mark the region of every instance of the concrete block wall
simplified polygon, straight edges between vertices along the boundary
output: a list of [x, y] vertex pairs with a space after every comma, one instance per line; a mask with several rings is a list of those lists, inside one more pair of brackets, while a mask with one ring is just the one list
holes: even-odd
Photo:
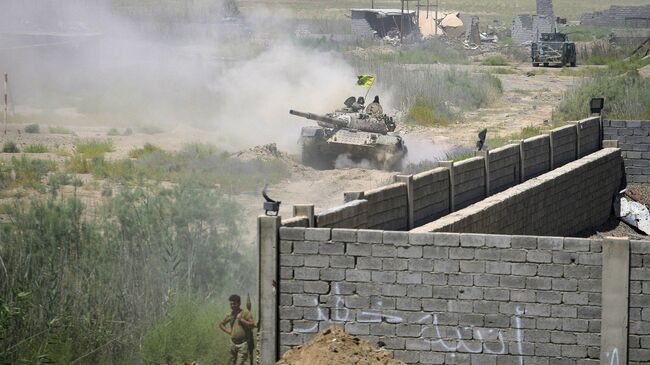
[[362, 199], [358, 200], [354, 200], [337, 207], [329, 209], [316, 215], [316, 226], [325, 228], [329, 227], [352, 228], [364, 228], [368, 226], [368, 213], [369, 201]]
[[536, 177], [550, 170], [551, 169], [550, 160], [551, 153], [550, 148], [550, 137], [547, 135], [539, 135], [522, 141], [521, 146], [522, 169], [523, 181]]
[[344, 326], [347, 332], [376, 344], [381, 342], [401, 360], [413, 364], [597, 364], [600, 354], [600, 333], [601, 314], [602, 241], [596, 240], [555, 237], [508, 236], [444, 233], [415, 233], [365, 230], [281, 228], [279, 233], [280, 245], [279, 311], [278, 330], [280, 353], [305, 343], [318, 331], [335, 324]]
[[603, 139], [608, 140], [617, 140], [625, 163], [625, 174], [628, 182], [637, 183], [645, 183], [650, 182], [650, 120], [640, 121], [603, 120]]
[[443, 216], [450, 212], [450, 180], [449, 169], [441, 167], [414, 175], [413, 178], [414, 198], [413, 196], [414, 225], [418, 226]]
[[368, 213], [367, 222], [367, 228], [372, 229], [382, 229], [401, 230], [408, 229], [407, 191], [406, 184], [402, 183], [396, 183], [390, 185], [364, 192], [364, 198], [368, 203], [367, 209]]
[[453, 179], [454, 209], [461, 209], [485, 198], [485, 162], [483, 157], [474, 157], [453, 164]]
[[568, 125], [553, 130], [549, 133], [551, 141], [552, 153], [552, 168], [560, 167], [567, 163], [575, 160], [577, 155], [577, 130], [575, 125]]
[[602, 224], [610, 214], [614, 196], [619, 191], [622, 177], [621, 167], [622, 161], [620, 150], [616, 148], [606, 148], [500, 193], [485, 199], [478, 203], [412, 230], [416, 232], [476, 232], [487, 233], [549, 235], [569, 236], [583, 230]]
[[577, 122], [577, 131], [579, 136], [578, 141], [578, 156], [579, 158], [590, 154], [598, 150], [601, 146], [601, 127], [600, 116], [589, 118]]
[[633, 365], [647, 364], [650, 363], [650, 241], [630, 241], [630, 292], [629, 311], [628, 364]]
[[511, 144], [489, 151], [489, 193], [494, 194], [502, 191], [519, 183], [521, 178], [520, 175], [520, 146], [517, 144]]
[[[548, 134], [527, 139], [518, 144], [508, 145], [460, 162], [439, 162], [440, 167], [415, 175], [396, 176], [399, 185], [391, 185], [368, 191], [346, 193], [346, 201], [354, 199], [367, 201], [362, 203], [347, 204], [321, 212], [311, 221], [310, 226], [325, 227], [405, 230], [427, 223], [477, 202], [485, 198], [575, 159], [577, 154], [584, 155], [598, 150], [601, 145], [600, 117], [594, 117], [552, 130]], [[299, 220], [286, 220], [287, 225], [300, 226], [304, 223]]]

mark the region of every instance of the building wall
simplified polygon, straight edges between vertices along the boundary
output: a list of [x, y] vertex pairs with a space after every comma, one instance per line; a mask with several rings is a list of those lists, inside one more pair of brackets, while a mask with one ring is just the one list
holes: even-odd
[[[279, 316], [277, 328], [281, 354], [292, 347], [303, 345], [318, 331], [333, 325], [343, 326], [347, 332], [376, 344], [383, 343], [399, 359], [410, 364], [598, 364], [601, 351], [601, 319], [612, 311], [602, 312], [601, 279], [603, 275], [602, 241], [576, 238], [443, 233], [416, 233], [344, 229], [280, 228]], [[650, 318], [645, 312], [650, 291], [650, 242], [632, 242], [630, 251], [631, 273], [630, 279], [629, 364], [640, 364], [650, 362]]]
[[433, 222], [416, 228], [414, 232], [472, 232], [510, 234], [558, 235], [568, 236], [599, 225], [606, 221], [610, 214], [614, 197], [621, 187], [622, 175], [621, 168], [622, 162], [620, 150], [615, 148], [606, 148], [581, 159], [565, 165], [555, 170], [488, 198], [479, 203], [448, 215]]
[[650, 27], [650, 5], [636, 6], [622, 6], [612, 5], [608, 10], [586, 13], [581, 16], [580, 25], [603, 26], [610, 26], [631, 27], [646, 28]]
[[625, 175], [628, 182], [637, 183], [646, 183], [650, 182], [650, 121], [636, 121], [606, 120], [603, 123], [603, 138], [610, 140], [617, 140], [621, 151], [625, 166]]

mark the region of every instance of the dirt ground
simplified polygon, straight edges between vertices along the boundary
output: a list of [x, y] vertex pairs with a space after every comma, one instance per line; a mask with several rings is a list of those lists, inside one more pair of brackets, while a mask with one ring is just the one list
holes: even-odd
[[400, 365], [405, 364], [401, 361], [394, 359], [390, 353], [383, 349], [374, 348], [369, 342], [349, 335], [340, 327], [334, 326], [319, 333], [310, 341], [306, 344], [288, 351], [276, 365], [332, 365], [336, 364], [357, 365]]
[[[525, 72], [538, 70], [526, 65], [513, 66], [517, 74], [496, 75], [502, 80], [504, 91], [502, 98], [494, 106], [464, 113], [463, 122], [440, 128], [430, 128], [399, 124], [397, 132], [406, 139], [410, 154], [420, 159], [440, 159], [439, 152], [453, 149], [462, 146], [471, 148], [476, 140], [476, 131], [488, 127], [488, 133], [494, 135], [506, 135], [514, 133], [527, 126], [539, 126], [551, 118], [552, 109], [557, 105], [564, 91], [579, 82], [579, 78], [558, 75], [561, 69], [547, 68], [533, 76], [527, 76]], [[395, 172], [359, 168], [319, 171], [299, 164], [299, 156], [288, 156], [285, 160], [290, 172], [285, 181], [268, 187], [271, 198], [282, 201], [280, 214], [285, 218], [291, 217], [293, 204], [316, 204], [316, 213], [343, 203], [343, 192], [366, 190], [391, 183]], [[127, 158], [130, 150], [141, 147], [147, 142], [173, 150], [178, 150], [185, 144], [194, 142], [219, 143], [218, 133], [185, 126], [178, 126], [155, 134], [135, 133], [128, 136], [106, 136], [110, 126], [62, 125], [76, 134], [50, 134], [46, 125], [41, 125], [41, 134], [28, 134], [24, 132], [25, 124], [9, 124], [7, 134], [0, 134], [0, 144], [13, 139], [21, 148], [36, 143], [47, 145], [53, 153], [39, 154], [38, 157], [63, 161], [66, 154], [74, 153], [75, 142], [82, 139], [111, 139], [116, 149], [106, 156], [113, 159]], [[243, 205], [246, 219], [245, 225], [250, 228], [244, 242], [253, 242], [257, 216], [263, 213], [261, 191], [234, 195], [234, 199]], [[90, 200], [100, 196], [99, 182], [83, 185], [78, 193]], [[251, 151], [266, 158], [264, 148]], [[461, 66], [479, 71], [486, 66]], [[12, 154], [0, 153], [0, 158], [10, 159]], [[251, 154], [249, 150], [234, 153], [234, 155]], [[83, 180], [92, 181], [92, 177], [84, 175]], [[446, 67], [439, 64], [426, 67]]]

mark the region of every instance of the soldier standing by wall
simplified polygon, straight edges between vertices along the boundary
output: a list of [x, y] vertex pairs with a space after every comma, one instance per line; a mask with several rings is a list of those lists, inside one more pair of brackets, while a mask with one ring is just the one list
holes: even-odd
[[239, 295], [233, 294], [229, 298], [231, 313], [224, 318], [219, 324], [220, 329], [231, 337], [230, 355], [228, 365], [245, 365], [249, 355], [249, 343], [252, 338], [252, 334], [251, 329], [255, 326], [252, 314], [247, 310], [241, 308], [241, 299]]

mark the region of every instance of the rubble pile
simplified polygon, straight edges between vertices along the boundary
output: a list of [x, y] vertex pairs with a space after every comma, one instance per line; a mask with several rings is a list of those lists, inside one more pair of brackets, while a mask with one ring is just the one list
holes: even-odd
[[334, 364], [359, 365], [406, 365], [401, 361], [397, 360], [386, 350], [373, 347], [369, 342], [346, 334], [343, 328], [334, 326], [318, 334], [309, 342], [303, 346], [297, 347], [286, 352], [282, 358], [276, 365], [330, 365]]

